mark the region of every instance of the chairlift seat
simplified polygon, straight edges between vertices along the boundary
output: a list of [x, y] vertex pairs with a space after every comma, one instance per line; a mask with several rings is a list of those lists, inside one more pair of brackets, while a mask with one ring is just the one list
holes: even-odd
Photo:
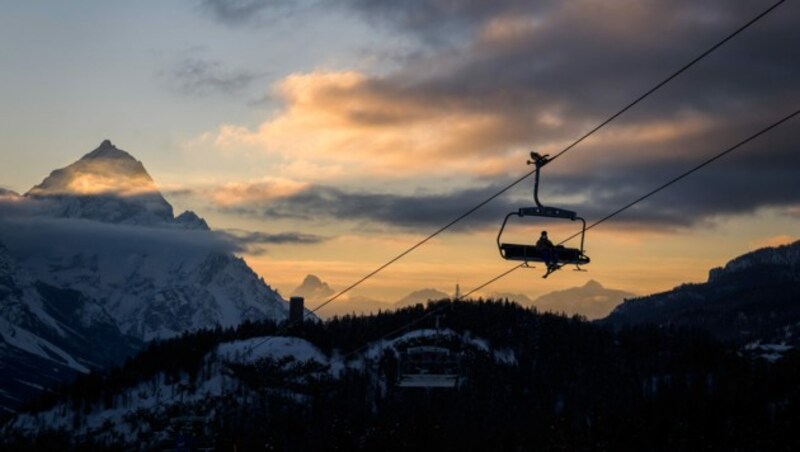
[[396, 386], [403, 388], [453, 388], [457, 386], [459, 381], [459, 375], [455, 374], [444, 375], [416, 374], [403, 374], [398, 380]]
[[401, 355], [400, 370], [396, 386], [406, 388], [453, 388], [458, 385], [460, 378], [460, 366], [458, 360], [449, 349], [443, 347], [427, 346], [408, 347]]
[[529, 245], [500, 243], [500, 251], [503, 258], [509, 260], [528, 262], [543, 262], [547, 261], [573, 265], [584, 265], [590, 262], [589, 257], [583, 254], [581, 250], [576, 248], [568, 248], [561, 246], [557, 246], [549, 249], [550, 254], [545, 260], [545, 249], [535, 246]]

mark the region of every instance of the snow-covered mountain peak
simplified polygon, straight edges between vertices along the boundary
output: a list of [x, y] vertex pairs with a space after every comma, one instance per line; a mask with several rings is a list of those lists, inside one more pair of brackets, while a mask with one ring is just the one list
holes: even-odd
[[38, 185], [33, 188], [27, 194], [31, 196], [48, 196], [71, 195], [75, 196], [110, 195], [125, 197], [148, 195], [160, 195], [154, 181], [147, 172], [142, 163], [126, 152], [117, 148], [106, 139], [99, 147], [65, 168], [55, 170]]
[[137, 160], [127, 152], [118, 148], [112, 144], [110, 140], [107, 139], [102, 142], [98, 148], [83, 156], [80, 160], [110, 159]]
[[127, 152], [116, 147], [108, 140], [104, 140], [98, 147], [70, 165], [54, 171], [25, 195], [29, 199], [43, 200], [47, 201], [49, 215], [62, 218], [78, 218], [111, 223], [157, 227], [177, 227], [182, 229], [209, 230], [204, 220], [192, 212], [186, 212], [175, 219], [173, 208], [161, 194], [155, 182], [142, 163]]
[[204, 219], [200, 217], [194, 212], [190, 210], [182, 213], [175, 218], [175, 223], [181, 226], [185, 229], [202, 230], [206, 231], [210, 229], [207, 223]]

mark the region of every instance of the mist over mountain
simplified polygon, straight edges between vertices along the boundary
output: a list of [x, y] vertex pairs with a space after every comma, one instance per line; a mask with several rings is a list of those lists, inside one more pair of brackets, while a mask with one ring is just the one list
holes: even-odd
[[[134, 352], [145, 341], [167, 338], [203, 328], [234, 327], [246, 321], [283, 320], [288, 314], [288, 304], [234, 252], [240, 249], [227, 235], [210, 230], [206, 222], [191, 210], [174, 217], [172, 206], [165, 200], [141, 162], [107, 141], [71, 165], [54, 171], [22, 197], [8, 191], [0, 196], [0, 240], [5, 246], [2, 251], [6, 264], [0, 294], [4, 352], [0, 357], [0, 368], [17, 371], [17, 379], [40, 391], [51, 385], [40, 382], [66, 380], [75, 372], [83, 372], [117, 363]], [[13, 364], [20, 362], [31, 362], [27, 367]], [[61, 364], [48, 367], [48, 362], [54, 360]], [[9, 391], [14, 388], [0, 387], [0, 391]]]

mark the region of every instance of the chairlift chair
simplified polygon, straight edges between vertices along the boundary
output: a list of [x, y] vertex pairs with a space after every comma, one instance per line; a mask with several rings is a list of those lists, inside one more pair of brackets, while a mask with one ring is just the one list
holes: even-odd
[[[522, 207], [506, 216], [503, 222], [497, 237], [497, 243], [500, 254], [503, 259], [515, 261], [522, 261], [526, 266], [531, 262], [543, 262], [547, 264], [547, 272], [544, 277], [566, 265], [575, 265], [579, 271], [581, 265], [587, 265], [591, 260], [584, 254], [584, 241], [586, 229], [586, 221], [574, 211], [541, 205], [538, 196], [541, 168], [549, 162], [548, 155], [542, 156], [535, 152], [531, 152], [531, 160], [526, 163], [536, 165], [535, 180], [533, 195], [536, 206], [530, 207]], [[569, 248], [561, 246], [545, 249], [539, 247], [534, 244], [525, 244], [503, 243], [501, 239], [507, 223], [512, 216], [523, 217], [537, 217], [567, 219], [573, 221], [580, 220], [582, 224], [580, 244], [580, 248]]]
[[415, 346], [407, 349], [401, 353], [398, 379], [396, 385], [403, 388], [453, 388], [459, 385], [461, 372], [459, 360], [448, 348], [435, 346]]

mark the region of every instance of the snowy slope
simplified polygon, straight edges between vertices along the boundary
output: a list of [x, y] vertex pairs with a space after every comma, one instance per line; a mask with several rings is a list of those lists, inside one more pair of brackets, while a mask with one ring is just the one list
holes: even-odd
[[215, 240], [209, 231], [149, 231], [143, 235], [117, 226], [94, 226], [97, 231], [107, 234], [97, 245], [66, 239], [61, 246], [47, 249], [26, 248], [24, 240], [13, 248], [25, 257], [23, 264], [44, 281], [52, 285], [73, 289], [99, 300], [124, 332], [144, 340], [171, 337], [186, 331], [207, 328], [235, 326], [246, 320], [283, 319], [287, 316], [287, 304], [239, 258], [221, 248], [208, 247]]
[[7, 243], [12, 253], [35, 279], [57, 287], [72, 289], [98, 301], [115, 320], [122, 331], [143, 340], [171, 337], [195, 329], [234, 326], [248, 320], [282, 320], [288, 316], [287, 303], [240, 259], [232, 253], [238, 249], [226, 237], [209, 230], [207, 223], [191, 210], [173, 218], [173, 208], [161, 194], [141, 162], [106, 140], [97, 148], [69, 166], [54, 171], [21, 199], [15, 199], [15, 206], [25, 203], [34, 215], [0, 218], [0, 239]]
[[193, 381], [187, 374], [174, 378], [162, 373], [147, 381], [128, 388], [114, 397], [113, 406], [109, 410], [100, 402], [91, 407], [77, 430], [73, 430], [74, 417], [84, 415], [73, 410], [69, 404], [61, 405], [40, 413], [19, 415], [4, 427], [5, 432], [13, 431], [17, 433], [36, 435], [40, 429], [63, 429], [72, 431], [74, 435], [97, 435], [101, 440], [133, 442], [149, 435], [154, 444], [168, 437], [167, 431], [153, 432], [152, 419], [170, 419], [174, 412], [201, 411], [207, 416], [222, 416], [226, 415], [224, 407], [235, 401], [244, 404], [257, 399], [259, 394], [230, 369], [232, 365], [251, 365], [268, 361], [279, 362], [283, 369], [290, 370], [310, 361], [327, 367], [329, 360], [319, 349], [305, 340], [289, 337], [256, 337], [248, 340], [222, 343], [205, 357], [204, 372]]
[[13, 411], [24, 401], [59, 382], [90, 370], [117, 364], [140, 348], [140, 344], [132, 338], [125, 337], [105, 310], [94, 301], [76, 292], [53, 287], [34, 280], [32, 276], [22, 269], [4, 246], [0, 243], [0, 378], [0, 410]]
[[220, 419], [243, 406], [263, 400], [263, 392], [278, 391], [300, 403], [307, 401], [306, 388], [324, 382], [334, 384], [348, 372], [368, 374], [376, 388], [385, 388], [389, 383], [378, 365], [386, 355], [420, 343], [445, 341], [466, 353], [470, 350], [490, 355], [499, 365], [515, 365], [516, 358], [511, 350], [496, 350], [484, 339], [452, 331], [423, 329], [409, 332], [395, 339], [368, 344], [361, 352], [344, 354], [336, 349], [328, 356], [307, 340], [294, 337], [268, 336], [219, 344], [205, 356], [201, 372], [194, 377], [184, 374], [176, 377], [161, 373], [148, 380], [126, 388], [114, 395], [110, 406], [102, 401], [77, 409], [70, 403], [59, 404], [42, 412], [19, 414], [3, 428], [3, 434], [17, 434], [35, 436], [46, 430], [64, 429], [76, 437], [89, 435], [100, 442], [136, 443], [147, 450], [170, 437], [169, 422], [178, 413], [202, 418], [209, 422]]

